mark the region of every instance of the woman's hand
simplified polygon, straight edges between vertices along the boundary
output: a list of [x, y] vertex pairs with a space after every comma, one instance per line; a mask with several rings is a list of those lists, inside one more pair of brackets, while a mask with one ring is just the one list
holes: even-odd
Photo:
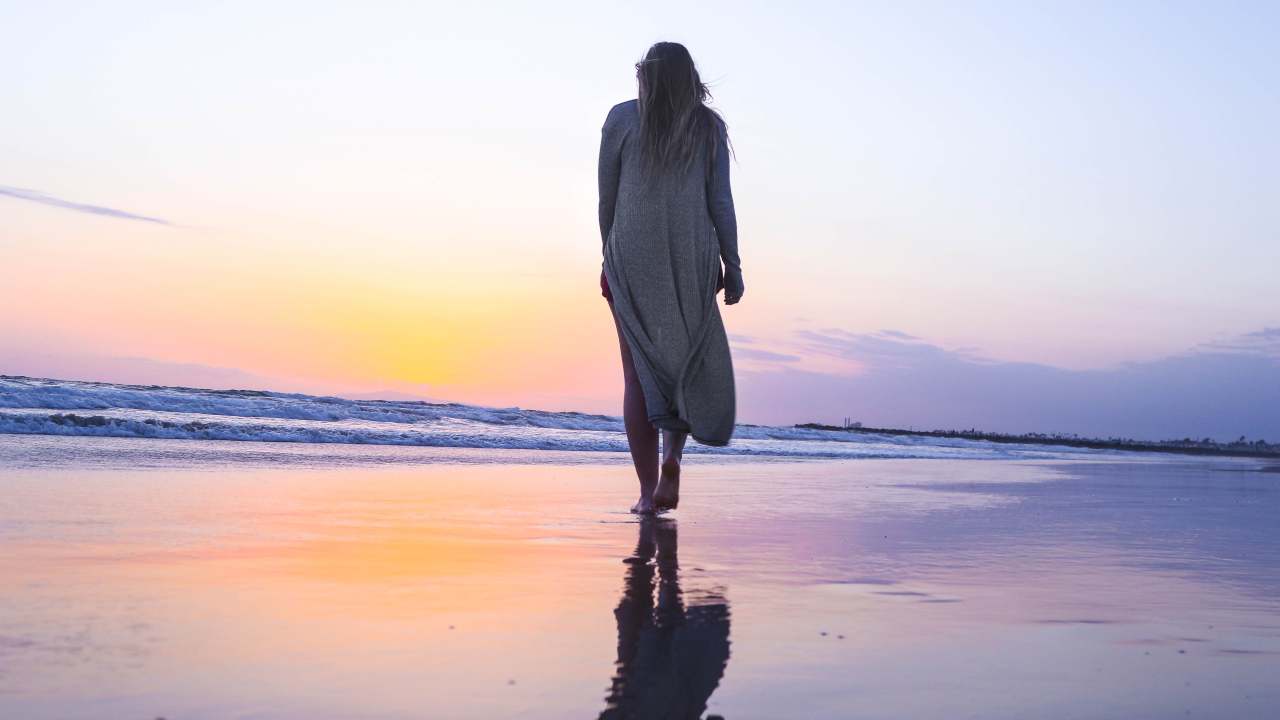
[[726, 267], [724, 271], [724, 299], [726, 305], [732, 305], [738, 303], [741, 299], [744, 293], [744, 285], [741, 271], [735, 268]]
[[604, 298], [610, 302], [613, 301], [611, 290], [608, 284], [606, 275], [604, 270], [602, 268], [600, 276], [600, 281], [601, 293]]

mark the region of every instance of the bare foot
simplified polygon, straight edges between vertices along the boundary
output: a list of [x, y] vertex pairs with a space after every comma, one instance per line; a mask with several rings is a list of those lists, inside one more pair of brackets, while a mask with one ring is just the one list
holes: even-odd
[[654, 496], [654, 504], [658, 510], [673, 510], [677, 508], [679, 500], [680, 465], [678, 461], [664, 461], [661, 466], [660, 482]]
[[656, 508], [652, 498], [642, 496], [630, 509], [630, 513], [642, 515], [651, 515], [656, 513]]

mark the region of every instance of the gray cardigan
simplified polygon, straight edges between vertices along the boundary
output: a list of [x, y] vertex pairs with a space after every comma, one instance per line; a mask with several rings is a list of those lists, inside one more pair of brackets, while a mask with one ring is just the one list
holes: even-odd
[[[738, 249], [736, 216], [730, 181], [730, 157], [726, 125], [717, 119], [718, 142], [711, 170], [707, 175], [706, 193], [707, 209], [714, 226], [725, 271], [724, 276], [726, 297], [740, 297], [744, 293], [741, 265]], [[598, 216], [603, 245], [613, 224], [621, 165], [615, 157], [607, 157], [602, 152], [598, 174], [599, 196]], [[604, 130], [607, 134], [610, 128], [609, 119], [615, 119], [614, 130], [618, 128], [615, 113], [637, 111], [637, 101], [631, 100], [611, 108]]]
[[603, 268], [613, 299], [613, 307], [639, 377], [650, 422], [658, 428], [690, 432], [696, 441], [710, 445], [727, 445], [734, 428], [735, 397], [732, 365], [727, 338], [715, 296], [722, 271], [727, 300], [741, 296], [743, 288], [735, 215], [729, 180], [729, 156], [725, 128], [720, 124], [718, 146], [701, 148], [691, 168], [683, 171], [669, 170], [643, 177], [638, 141], [640, 119], [635, 99], [613, 107], [603, 125], [599, 161], [599, 221], [603, 244]]

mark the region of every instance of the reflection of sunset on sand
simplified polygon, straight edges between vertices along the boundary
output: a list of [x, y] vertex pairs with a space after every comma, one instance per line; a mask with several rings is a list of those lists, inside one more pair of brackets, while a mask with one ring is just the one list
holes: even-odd
[[[1273, 681], [1280, 642], [1274, 623], [1280, 586], [1274, 477], [1243, 460], [1176, 460], [1042, 464], [959, 460], [776, 461], [688, 456], [681, 509], [655, 522], [637, 523], [623, 510], [634, 471], [623, 454], [364, 448], [312, 451], [296, 446], [131, 439], [43, 438], [46, 464], [27, 451], [27, 438], [0, 436], [0, 578], [0, 718], [98, 720], [104, 716], [214, 720], [252, 714], [272, 720], [327, 718], [562, 718], [720, 715], [729, 720], [788, 717], [1026, 718], [1049, 706], [1077, 718], [1103, 698], [1170, 712], [1241, 717], [1280, 698]], [[112, 469], [100, 450], [129, 443], [128, 468]], [[201, 461], [185, 461], [182, 448], [204, 448]]]
[[603, 720], [666, 718], [673, 720], [697, 720], [706, 708], [708, 700], [722, 678], [729, 655], [729, 608], [722, 589], [687, 594], [682, 590], [677, 552], [677, 527], [674, 520], [644, 518], [638, 523], [640, 536], [634, 554], [626, 560], [624, 595], [615, 611], [618, 627], [618, 666], [607, 698], [608, 708], [599, 716]]

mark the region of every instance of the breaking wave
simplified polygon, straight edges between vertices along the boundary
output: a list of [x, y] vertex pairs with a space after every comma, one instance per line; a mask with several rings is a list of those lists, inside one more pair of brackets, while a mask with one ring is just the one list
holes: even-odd
[[[166, 439], [353, 444], [622, 452], [628, 449], [621, 419], [615, 416], [413, 401], [358, 400], [265, 391], [219, 390], [55, 380], [0, 376], [0, 433]], [[730, 446], [717, 448], [690, 443], [687, 453], [805, 457], [1047, 459], [1095, 453], [1073, 449], [933, 438], [910, 437], [771, 426], [738, 425]]]

